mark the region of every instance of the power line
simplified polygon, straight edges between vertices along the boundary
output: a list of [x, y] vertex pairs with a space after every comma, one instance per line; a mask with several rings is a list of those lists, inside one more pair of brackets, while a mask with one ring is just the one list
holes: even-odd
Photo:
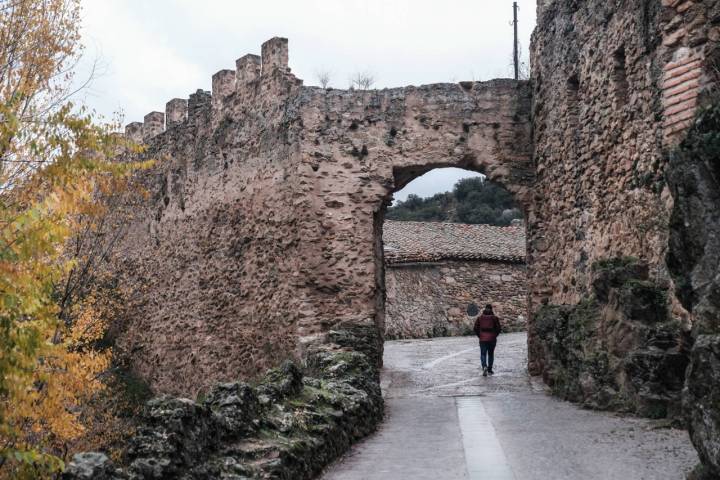
[[513, 2], [513, 20], [514, 34], [513, 53], [514, 75], [514, 80], [519, 80], [519, 59], [518, 36], [518, 19], [517, 14], [518, 10], [518, 6], [517, 2]]

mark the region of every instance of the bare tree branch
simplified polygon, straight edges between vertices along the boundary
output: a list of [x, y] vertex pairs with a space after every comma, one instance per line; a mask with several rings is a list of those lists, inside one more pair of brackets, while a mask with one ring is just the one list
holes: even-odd
[[315, 71], [315, 75], [319, 85], [324, 89], [327, 89], [329, 86], [331, 78], [331, 73], [327, 70], [322, 69]]
[[368, 90], [372, 88], [376, 81], [374, 76], [371, 72], [367, 71], [360, 72], [356, 72], [350, 79], [351, 88], [356, 88], [360, 90]]

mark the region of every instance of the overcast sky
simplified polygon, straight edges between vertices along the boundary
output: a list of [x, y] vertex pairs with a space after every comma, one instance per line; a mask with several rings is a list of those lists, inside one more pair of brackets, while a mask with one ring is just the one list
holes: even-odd
[[[85, 79], [95, 64], [95, 78], [79, 99], [108, 119], [116, 112], [124, 114], [124, 122], [141, 121], [143, 116], [153, 110], [164, 111], [165, 102], [176, 97], [184, 98], [199, 88], [210, 90], [212, 74], [221, 69], [234, 68], [235, 59], [247, 53], [260, 54], [260, 43], [274, 36], [289, 37], [290, 67], [308, 85], [317, 85], [316, 72], [323, 70], [331, 72], [331, 87], [347, 88], [352, 74], [359, 71], [371, 72], [376, 79], [375, 88], [468, 80], [483, 80], [511, 76], [512, 42], [512, 0], [130, 0], [83, 0], [83, 39], [86, 49], [77, 80]], [[429, 173], [430, 181], [415, 181], [395, 197], [405, 198], [408, 189], [423, 196], [450, 189], [458, 177], [457, 172], [437, 170]], [[526, 58], [531, 33], [535, 23], [535, 0], [518, 0], [520, 40]]]

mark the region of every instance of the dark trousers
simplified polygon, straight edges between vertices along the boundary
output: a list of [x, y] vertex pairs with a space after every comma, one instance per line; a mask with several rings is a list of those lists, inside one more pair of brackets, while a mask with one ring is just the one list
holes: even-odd
[[482, 367], [492, 369], [494, 360], [494, 352], [496, 345], [496, 340], [492, 341], [480, 341], [480, 355]]

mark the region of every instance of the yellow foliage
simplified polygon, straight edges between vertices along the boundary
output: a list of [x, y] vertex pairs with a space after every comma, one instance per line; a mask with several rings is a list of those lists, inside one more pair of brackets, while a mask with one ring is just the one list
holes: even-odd
[[79, 0], [0, 0], [0, 172], [0, 478], [45, 478], [61, 470], [68, 445], [82, 437], [86, 429], [81, 420], [83, 404], [102, 394], [105, 387], [100, 377], [109, 367], [111, 350], [98, 348], [107, 328], [109, 306], [106, 300], [96, 293], [82, 298], [63, 318], [56, 287], [83, 260], [65, 252], [68, 241], [89, 218], [91, 227], [106, 212], [101, 197], [119, 188], [136, 165], [108, 161], [120, 151], [136, 148], [112, 133], [113, 126], [100, 126], [66, 100], [73, 58], [78, 54]]

